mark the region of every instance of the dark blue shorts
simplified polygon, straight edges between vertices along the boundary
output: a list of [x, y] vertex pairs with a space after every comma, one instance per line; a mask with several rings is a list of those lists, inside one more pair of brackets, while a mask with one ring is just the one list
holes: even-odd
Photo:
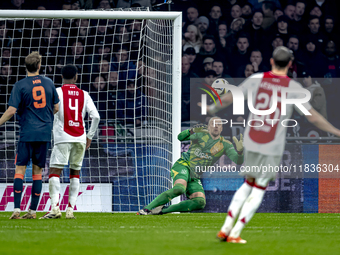
[[16, 163], [14, 163], [18, 166], [26, 166], [29, 164], [31, 157], [32, 159], [32, 164], [36, 165], [41, 168], [45, 167], [47, 152], [50, 146], [50, 142], [18, 142], [17, 149], [16, 159]]

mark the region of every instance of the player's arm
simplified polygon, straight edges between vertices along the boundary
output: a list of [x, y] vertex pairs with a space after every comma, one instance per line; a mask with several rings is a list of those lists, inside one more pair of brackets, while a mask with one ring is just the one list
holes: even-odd
[[87, 101], [86, 110], [89, 115], [89, 116], [91, 119], [91, 125], [89, 130], [87, 134], [86, 149], [86, 150], [90, 147], [91, 143], [99, 124], [100, 120], [100, 116], [96, 107], [95, 106], [93, 101], [91, 97], [87, 94], [88, 99]]
[[[59, 110], [59, 104], [60, 100], [59, 99], [59, 95], [54, 85], [55, 84], [52, 84], [53, 90], [53, 101], [54, 105], [53, 114], [56, 114]], [[61, 90], [60, 88], [59, 90]]]
[[307, 120], [321, 130], [331, 133], [339, 137], [340, 137], [340, 130], [336, 128], [330, 123], [319, 113], [314, 109], [312, 108], [308, 111], [312, 114], [310, 115], [306, 115]]
[[56, 114], [59, 110], [59, 103], [55, 104], [54, 105], [53, 114]]
[[17, 110], [15, 107], [9, 106], [9, 107], [5, 112], [0, 119], [0, 126], [2, 125], [6, 122], [13, 117]]
[[243, 164], [244, 160], [243, 147], [243, 136], [241, 133], [240, 138], [240, 140], [237, 140], [237, 139], [234, 135], [233, 139], [236, 146], [236, 151], [233, 145], [229, 142], [226, 142], [225, 145], [225, 153], [232, 161], [238, 165], [239, 165]]
[[232, 92], [231, 94], [230, 92], [225, 94], [221, 97], [222, 105], [220, 103], [214, 104], [210, 104], [212, 105], [207, 106], [207, 112], [212, 115], [213, 115], [224, 108], [229, 107], [233, 102]]

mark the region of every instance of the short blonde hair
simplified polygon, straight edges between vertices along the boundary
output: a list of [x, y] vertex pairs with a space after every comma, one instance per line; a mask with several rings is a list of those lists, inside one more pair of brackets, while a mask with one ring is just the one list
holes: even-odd
[[38, 71], [38, 65], [41, 64], [41, 58], [42, 58], [38, 51], [35, 51], [31, 53], [25, 58], [25, 65], [28, 72], [33, 73], [37, 71]]

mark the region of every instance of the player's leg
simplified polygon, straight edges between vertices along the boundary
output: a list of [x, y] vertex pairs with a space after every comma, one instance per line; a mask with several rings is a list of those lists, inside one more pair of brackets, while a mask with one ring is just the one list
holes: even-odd
[[58, 143], [60, 144], [55, 144], [52, 150], [50, 161], [49, 180], [49, 193], [51, 201], [51, 211], [47, 213], [39, 219], [52, 219], [61, 218], [62, 214], [59, 207], [60, 191], [60, 176], [64, 167], [64, 166], [68, 164], [69, 155], [71, 146], [67, 143]]
[[19, 219], [21, 210], [20, 209], [21, 199], [23, 188], [23, 180], [25, 173], [26, 169], [26, 165], [27, 165], [30, 159], [30, 155], [31, 151], [30, 150], [29, 145], [24, 142], [19, 142], [17, 146], [17, 151], [15, 163], [16, 165], [14, 180], [13, 186], [14, 192], [14, 211], [10, 219]]
[[71, 146], [69, 162], [70, 160], [70, 179], [69, 198], [68, 207], [66, 211], [66, 218], [69, 219], [75, 219], [73, 212], [79, 192], [80, 184], [80, 172], [82, 165], [83, 160], [86, 147], [85, 144], [81, 143], [72, 143]]
[[190, 171], [189, 167], [184, 165], [177, 162], [176, 162], [171, 169], [171, 176], [174, 182], [173, 188], [166, 191], [157, 196], [153, 201], [137, 213], [138, 214], [144, 215], [149, 214], [152, 209], [163, 205], [166, 204], [172, 200], [172, 199], [185, 193], [187, 185], [187, 183], [190, 177]]
[[26, 219], [35, 219], [36, 217], [36, 211], [40, 197], [41, 192], [42, 188], [42, 171], [45, 166], [47, 152], [49, 148], [49, 142], [31, 142], [32, 152], [32, 177], [33, 181], [31, 195], [31, 203], [30, 208], [27, 214], [26, 214], [21, 218]]
[[227, 238], [230, 233], [230, 232], [233, 227], [234, 223], [237, 218], [244, 203], [250, 194], [254, 185], [254, 178], [247, 176], [245, 181], [242, 185], [235, 193], [230, 204], [228, 209], [228, 213], [225, 221], [220, 231], [217, 235], [217, 238], [221, 240], [222, 241], [226, 241]]
[[[227, 241], [237, 243], [245, 243], [246, 241], [241, 239], [240, 236], [241, 232], [246, 224], [251, 220], [256, 211], [260, 206], [264, 196], [266, 188], [268, 185], [269, 181], [274, 180], [276, 176], [275, 172], [265, 171], [267, 172], [258, 172], [258, 174], [255, 178], [254, 186], [252, 187], [250, 195], [247, 198], [243, 205], [237, 221], [235, 225], [230, 232]], [[247, 158], [248, 162], [253, 162], [253, 165], [257, 165], [268, 166], [268, 168], [279, 165], [281, 160], [281, 156], [269, 156], [260, 154], [250, 153], [249, 157]], [[253, 176], [257, 173], [252, 173]]]
[[201, 182], [199, 179], [193, 178], [195, 179], [190, 180], [187, 185], [187, 190], [186, 192], [189, 199], [162, 209], [161, 213], [163, 214], [167, 213], [176, 212], [188, 212], [196, 210], [200, 210], [204, 208], [206, 204], [206, 200], [204, 190], [202, 186]]
[[[38, 219], [54, 219], [61, 218], [62, 214], [59, 207], [59, 203], [60, 185], [60, 176], [62, 172], [63, 168], [63, 166], [55, 167], [51, 167], [51, 165], [50, 164], [49, 179], [49, 193], [51, 201], [51, 211], [47, 213], [43, 216]], [[54, 165], [52, 166], [56, 166], [58, 165]]]
[[250, 194], [244, 203], [241, 210], [238, 220], [235, 225], [230, 232], [230, 233], [227, 240], [230, 242], [245, 243], [246, 241], [241, 239], [240, 236], [241, 232], [246, 224], [250, 221], [261, 204], [267, 186], [271, 178], [257, 178], [256, 177], [255, 182]]

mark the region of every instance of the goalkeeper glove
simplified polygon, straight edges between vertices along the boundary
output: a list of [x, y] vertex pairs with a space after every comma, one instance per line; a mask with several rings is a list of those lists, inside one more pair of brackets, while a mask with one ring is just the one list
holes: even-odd
[[202, 132], [204, 133], [208, 133], [207, 125], [203, 124], [197, 124], [193, 126], [190, 130], [190, 132], [191, 134], [196, 133]]
[[237, 149], [238, 154], [242, 154], [243, 152], [243, 136], [244, 135], [240, 134], [240, 140], [237, 140], [237, 139], [234, 135], [233, 140], [236, 146], [236, 151]]

